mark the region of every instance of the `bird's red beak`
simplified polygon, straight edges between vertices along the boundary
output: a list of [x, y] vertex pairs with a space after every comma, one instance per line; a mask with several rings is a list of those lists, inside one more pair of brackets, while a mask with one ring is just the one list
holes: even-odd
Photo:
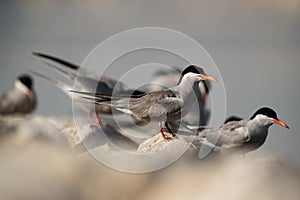
[[202, 74], [200, 74], [199, 77], [200, 77], [204, 80], [207, 80], [216, 82], [217, 80], [211, 76]]
[[280, 120], [273, 119], [273, 121], [272, 119], [273, 123], [275, 123], [279, 125], [288, 129], [289, 129], [289, 126], [282, 121]]

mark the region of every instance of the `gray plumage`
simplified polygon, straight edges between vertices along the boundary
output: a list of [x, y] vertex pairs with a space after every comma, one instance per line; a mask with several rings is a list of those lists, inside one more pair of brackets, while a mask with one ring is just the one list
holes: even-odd
[[37, 104], [37, 98], [35, 93], [33, 89], [33, 82], [31, 77], [27, 75], [20, 75], [15, 81], [14, 87], [10, 90], [4, 93], [0, 98], [0, 113], [1, 115], [28, 114], [32, 112], [35, 108]]
[[203, 139], [205, 144], [210, 144], [215, 151], [221, 151], [225, 152], [230, 151], [237, 151], [245, 153], [255, 150], [262, 146], [267, 139], [269, 127], [274, 123], [276, 123], [286, 128], [290, 128], [288, 126], [277, 118], [277, 115], [274, 110], [265, 107], [260, 109], [248, 120], [241, 120], [241, 118], [235, 118], [231, 120], [225, 120], [228, 122], [218, 128], [214, 129], [206, 129], [199, 133], [199, 137]]
[[[195, 90], [197, 90], [199, 81], [206, 79], [216, 81], [211, 76], [205, 75], [189, 72], [185, 72], [181, 81], [178, 85], [170, 89], [152, 92], [141, 96], [131, 97], [117, 97], [100, 94], [89, 93], [77, 91], [72, 91], [89, 97], [84, 98], [91, 101], [91, 103], [110, 105], [114, 108], [132, 116], [138, 120], [146, 121], [147, 122], [151, 120], [159, 121], [161, 127], [161, 122], [166, 121], [164, 122], [179, 120], [189, 112], [191, 107], [197, 102], [195, 94]], [[163, 133], [161, 128], [162, 135]]]
[[[88, 71], [84, 68], [80, 69], [80, 66], [56, 57], [50, 55], [39, 53], [32, 53], [38, 60], [42, 62], [52, 69], [53, 69], [73, 82], [76, 80], [77, 84], [74, 86], [79, 88], [78, 89], [91, 92], [94, 91], [98, 93], [107, 94], [105, 95], [110, 95], [114, 92], [118, 93], [127, 90], [127, 86], [122, 83], [107, 77], [98, 77], [93, 73]], [[76, 71], [76, 73], [64, 70], [56, 65], [60, 65], [61, 67], [68, 68]]]
[[[195, 91], [195, 95], [197, 98], [198, 104], [194, 104], [193, 107], [188, 114], [183, 117], [182, 121], [186, 124], [198, 126], [201, 131], [203, 127], [207, 125], [210, 119], [210, 109], [208, 105], [207, 101], [211, 87], [210, 81], [200, 81], [198, 87]], [[154, 75], [150, 83], [142, 87], [142, 90], [149, 92], [158, 91], [176, 86], [182, 79], [182, 75], [177, 68], [171, 68], [169, 69], [162, 69], [157, 71]], [[193, 66], [189, 71], [199, 73], [205, 73], [203, 69], [197, 66]], [[171, 129], [177, 130], [180, 125], [180, 121], [175, 121], [168, 124], [173, 128]]]
[[[42, 62], [52, 69], [53, 69], [61, 74], [71, 81], [76, 83], [75, 88], [82, 91], [91, 92], [96, 91], [94, 92], [101, 93], [107, 95], [112, 95], [114, 91], [114, 93], [118, 95], [123, 94], [129, 95], [134, 92], [138, 93], [140, 91], [127, 90], [124, 84], [112, 79], [105, 77], [97, 77], [95, 74], [84, 69], [80, 69], [80, 66], [59, 58], [49, 55], [41, 53], [32, 53], [38, 60]], [[112, 114], [112, 109], [110, 105], [92, 105], [84, 102], [80, 102], [76, 95], [72, 96], [70, 92], [74, 87], [60, 81], [51, 79], [51, 78], [39, 73], [33, 72], [34, 74], [46, 79], [51, 82], [64, 92], [68, 96], [71, 98], [73, 97], [77, 104], [84, 110], [88, 113], [90, 119], [92, 120], [91, 113], [95, 111], [97, 119], [99, 122], [100, 120], [97, 113], [108, 114]], [[58, 65], [65, 68], [68, 68], [76, 72], [71, 72], [61, 69]]]
[[160, 121], [164, 119], [178, 118], [179, 119], [181, 103], [180, 102], [173, 91], [169, 90], [159, 91], [153, 92], [139, 98], [121, 98], [116, 101], [111, 101], [114, 107], [121, 110], [126, 108], [128, 111], [127, 113], [135, 117], [136, 119], [144, 121], [150, 121], [151, 118], [156, 121]]
[[220, 127], [216, 129], [206, 129], [199, 133], [199, 136], [206, 139], [208, 142], [213, 144], [218, 147], [216, 148], [220, 148], [224, 150], [242, 146], [245, 142], [249, 140], [249, 132], [246, 121], [242, 120], [242, 121], [229, 122]]

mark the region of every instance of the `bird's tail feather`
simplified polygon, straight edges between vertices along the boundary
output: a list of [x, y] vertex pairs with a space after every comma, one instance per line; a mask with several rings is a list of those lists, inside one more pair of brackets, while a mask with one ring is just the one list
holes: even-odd
[[128, 99], [137, 97], [141, 97], [141, 95], [132, 95], [134, 96], [127, 95], [113, 96], [99, 93], [89, 92], [82, 91], [70, 90], [70, 92], [80, 94], [86, 96], [87, 96], [96, 100], [103, 101], [115, 101], [123, 99]]
[[82, 94], [81, 99], [87, 103], [91, 103], [101, 105], [107, 105], [111, 106], [116, 109], [118, 109], [123, 112], [125, 111], [122, 109], [128, 109], [130, 98], [124, 97], [114, 97], [107, 95], [96, 93], [87, 92], [70, 90], [70, 92], [72, 92], [78, 94]]

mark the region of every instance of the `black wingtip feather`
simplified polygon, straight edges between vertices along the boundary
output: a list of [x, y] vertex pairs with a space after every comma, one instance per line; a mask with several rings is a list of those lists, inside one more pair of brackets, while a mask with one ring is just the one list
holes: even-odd
[[74, 70], [78, 70], [80, 67], [77, 65], [70, 62], [54, 56], [38, 52], [32, 52], [32, 55], [46, 59], [56, 62], [65, 66]]

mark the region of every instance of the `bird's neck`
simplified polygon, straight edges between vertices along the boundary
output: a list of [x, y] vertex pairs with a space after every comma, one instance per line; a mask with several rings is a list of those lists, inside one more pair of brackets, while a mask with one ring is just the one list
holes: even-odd
[[248, 126], [249, 132], [253, 135], [260, 135], [260, 137], [264, 137], [264, 136], [266, 137], [268, 133], [268, 130], [271, 125], [271, 124], [266, 121], [262, 120], [259, 120], [255, 118], [253, 119], [248, 121]]
[[198, 87], [199, 81], [193, 81], [188, 79], [184, 79], [180, 82], [181, 83], [172, 89], [178, 94], [178, 95], [185, 103], [186, 104], [194, 104], [197, 100], [197, 95], [199, 95], [199, 85]]

